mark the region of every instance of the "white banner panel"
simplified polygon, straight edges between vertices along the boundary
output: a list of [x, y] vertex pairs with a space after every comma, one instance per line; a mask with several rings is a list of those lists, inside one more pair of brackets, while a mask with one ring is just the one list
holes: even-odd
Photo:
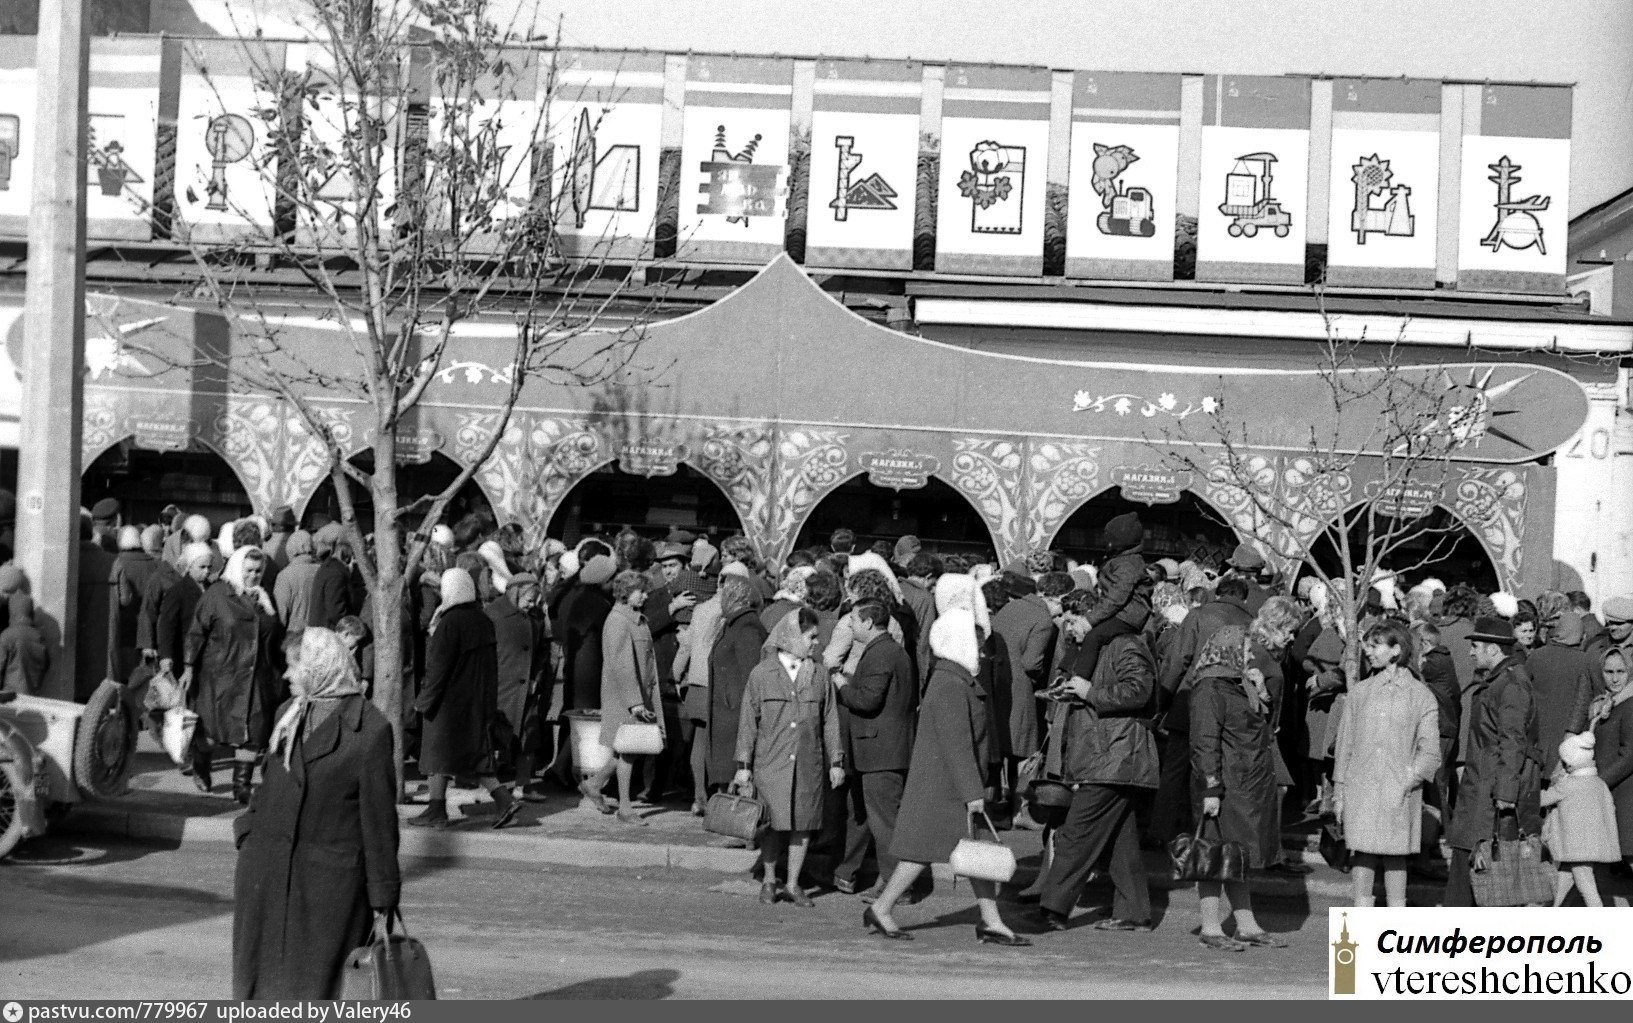
[[202, 243], [270, 241], [274, 224], [276, 155], [268, 145], [268, 132], [281, 122], [264, 118], [261, 111], [278, 110], [277, 96], [265, 87], [285, 66], [284, 44], [229, 40], [185, 40], [179, 45], [180, 75], [177, 116], [175, 207], [177, 233]]
[[1206, 76], [1204, 90], [1197, 267], [1197, 280], [1230, 282], [1303, 283], [1305, 262], [1310, 90], [1308, 79]]
[[89, 116], [87, 147], [87, 238], [99, 240], [149, 240], [152, 236], [152, 225], [161, 51], [160, 39], [93, 39], [90, 63]]
[[1462, 140], [1458, 289], [1468, 291], [1563, 292], [1567, 251], [1571, 113], [1571, 90], [1567, 87], [1485, 86], [1477, 118], [1465, 118], [1466, 132]]
[[0, 231], [19, 236], [27, 234], [33, 172], [36, 105], [35, 78], [35, 39], [31, 36], [0, 36]]
[[740, 58], [693, 56], [689, 60], [683, 128], [679, 231], [677, 258], [682, 261], [764, 264], [783, 251], [786, 229], [789, 140], [792, 90], [792, 61], [774, 58]]
[[1433, 288], [1435, 279], [1440, 153], [1440, 82], [1417, 80], [1339, 80], [1334, 83], [1328, 213], [1328, 282], [1337, 285]]
[[359, 163], [344, 156], [346, 140], [360, 138], [359, 117], [363, 110], [373, 111], [385, 125], [385, 139], [379, 147], [380, 164], [373, 185], [374, 220], [383, 240], [391, 220], [386, 211], [395, 203], [398, 187], [399, 147], [402, 134], [405, 94], [395, 85], [389, 87], [385, 96], [364, 101], [335, 83], [333, 55], [317, 44], [299, 43], [287, 45], [286, 65], [291, 72], [307, 76], [313, 91], [301, 104], [300, 115], [312, 160], [297, 169], [302, 178], [296, 212], [296, 244], [322, 251], [354, 249], [358, 241], [350, 235], [357, 225], [359, 189], [370, 185], [353, 180]]

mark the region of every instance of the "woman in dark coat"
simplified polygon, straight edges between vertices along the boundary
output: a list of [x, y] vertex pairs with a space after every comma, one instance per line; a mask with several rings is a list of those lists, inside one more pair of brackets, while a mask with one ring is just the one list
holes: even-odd
[[[185, 670], [187, 636], [199, 603], [210, 580], [215, 561], [215, 549], [207, 543], [190, 543], [185, 546], [179, 559], [180, 577], [157, 575], [150, 583], [149, 595], [154, 607], [154, 646], [159, 662], [159, 671], [174, 675], [179, 670]], [[183, 774], [191, 774], [198, 790], [208, 793], [211, 789], [211, 743], [196, 729], [189, 764], [182, 768]]]
[[520, 806], [493, 773], [491, 727], [496, 714], [497, 688], [497, 642], [493, 624], [477, 602], [475, 581], [466, 570], [456, 567], [444, 571], [440, 587], [441, 603], [431, 625], [425, 673], [415, 704], [423, 719], [419, 768], [429, 779], [429, 799], [426, 811], [408, 821], [412, 825], [442, 829], [450, 825], [446, 810], [446, 789], [454, 775], [476, 775], [482, 787], [488, 790], [498, 808], [492, 828], [501, 828], [513, 820]]
[[233, 796], [240, 804], [249, 802], [254, 767], [271, 734], [274, 711], [285, 698], [280, 626], [270, 597], [259, 584], [266, 555], [257, 548], [240, 548], [229, 560], [221, 576], [200, 599], [187, 635], [185, 659], [187, 667], [180, 681], [193, 695], [193, 708], [199, 715], [197, 730], [210, 742], [234, 747]]
[[[1221, 839], [1241, 844], [1249, 868], [1263, 868], [1277, 859], [1280, 842], [1271, 697], [1261, 678], [1248, 676], [1248, 638], [1240, 626], [1228, 625], [1215, 632], [1196, 657], [1190, 701], [1190, 733], [1194, 804], [1198, 819], [1215, 818]], [[1249, 945], [1286, 948], [1286, 941], [1263, 930], [1254, 916], [1248, 882], [1199, 882], [1202, 922], [1200, 943], [1223, 950], [1240, 950]], [[1236, 922], [1235, 938], [1223, 934], [1221, 891], [1228, 895]]]
[[365, 699], [349, 653], [338, 634], [314, 627], [302, 635], [295, 699], [284, 707], [272, 738], [264, 782], [234, 825], [237, 848], [233, 932], [233, 997], [239, 999], [339, 999], [344, 966], [350, 951], [368, 941], [372, 913], [394, 913], [400, 892], [393, 736], [387, 720]]
[[710, 656], [710, 717], [707, 728], [709, 747], [706, 775], [708, 785], [728, 785], [734, 778], [742, 698], [749, 676], [762, 657], [762, 647], [768, 636], [757, 610], [758, 598], [752, 586], [728, 585], [724, 576], [720, 590], [722, 630]]
[[562, 637], [566, 678], [566, 706], [571, 709], [598, 709], [600, 705], [601, 678], [603, 669], [602, 636], [605, 621], [614, 604], [608, 588], [615, 571], [615, 563], [610, 555], [596, 555], [581, 567], [575, 583], [563, 598], [556, 621], [558, 632]]
[[1624, 862], [1633, 862], [1633, 685], [1629, 685], [1631, 664], [1627, 650], [1613, 647], [1602, 654], [1601, 665], [1606, 690], [1592, 704], [1589, 727], [1594, 731], [1596, 766], [1600, 777], [1611, 790], [1615, 806], [1621, 852]]
[[[984, 810], [986, 769], [989, 761], [989, 715], [986, 695], [977, 680], [981, 642], [974, 613], [965, 607], [954, 607], [940, 614], [931, 628], [930, 649], [936, 659], [922, 699], [914, 745], [890, 851], [900, 861], [875, 903], [863, 915], [863, 925], [888, 938], [909, 939], [913, 936], [897, 928], [890, 911], [930, 863], [946, 862], [959, 841], [972, 833], [971, 816]], [[975, 929], [979, 942], [1021, 947], [1031, 942], [1014, 934], [1003, 922], [996, 903], [996, 884], [971, 878], [981, 920]]]
[[506, 763], [513, 765], [517, 798], [541, 799], [526, 792], [543, 743], [542, 702], [549, 690], [549, 646], [544, 619], [533, 611], [540, 597], [536, 578], [528, 573], [519, 573], [511, 578], [504, 593], [484, 608], [495, 627], [497, 676], [496, 693], [496, 750]]

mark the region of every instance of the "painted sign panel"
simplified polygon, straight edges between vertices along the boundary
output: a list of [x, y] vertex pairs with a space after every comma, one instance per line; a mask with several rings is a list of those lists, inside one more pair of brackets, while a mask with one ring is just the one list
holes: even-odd
[[927, 486], [928, 478], [940, 469], [940, 460], [934, 456], [914, 452], [910, 450], [893, 448], [882, 452], [871, 452], [860, 454], [857, 459], [859, 465], [867, 470], [869, 481], [876, 485], [894, 490], [918, 489]]
[[936, 269], [942, 272], [1036, 276], [1042, 274], [1044, 210], [1046, 202], [1051, 76], [1047, 70], [954, 65], [947, 69], [941, 135], [937, 220]]
[[784, 248], [792, 87], [792, 62], [782, 58], [689, 57], [683, 130], [678, 258], [684, 261], [764, 264]]
[[1181, 75], [1133, 73], [1077, 72], [1074, 76], [1070, 173], [1066, 265], [1066, 275], [1101, 279], [1172, 280], [1176, 199], [1178, 171]]
[[1558, 293], [1564, 291], [1568, 224], [1571, 112], [1572, 95], [1569, 87], [1484, 86], [1476, 111], [1465, 110], [1461, 163], [1460, 226], [1458, 240], [1458, 286], [1459, 290]]
[[1204, 281], [1231, 282], [1300, 283], [1304, 280], [1310, 108], [1310, 85], [1308, 79], [1210, 75], [1205, 78], [1196, 279]]
[[540, 102], [548, 104], [547, 142], [550, 167], [550, 200], [559, 244], [564, 255], [583, 258], [635, 259], [650, 255], [658, 195], [658, 168], [662, 137], [664, 58], [662, 54], [577, 51], [562, 51], [557, 57], [553, 74], [540, 75]]
[[620, 469], [626, 473], [647, 477], [675, 475], [680, 462], [687, 454], [687, 446], [651, 441], [628, 441], [619, 445], [617, 453]]
[[1158, 466], [1140, 465], [1136, 466], [1118, 466], [1111, 471], [1111, 481], [1119, 487], [1120, 494], [1126, 500], [1149, 505], [1177, 503], [1182, 493], [1191, 486], [1192, 478], [1190, 472], [1176, 471]]
[[[343, 86], [337, 85], [334, 55], [318, 44], [292, 43], [285, 48], [286, 68], [293, 74], [304, 76], [311, 90], [300, 108], [302, 127], [313, 159], [297, 169], [302, 178], [297, 190], [301, 199], [296, 205], [296, 244], [314, 248], [344, 248], [357, 242], [352, 235], [357, 225], [359, 191], [372, 188], [377, 229], [384, 231], [397, 195], [399, 152], [406, 106], [404, 93], [396, 83], [385, 86], [383, 96], [359, 98], [342, 92]], [[386, 134], [386, 143], [379, 147], [380, 164], [371, 183], [353, 180], [360, 161], [345, 158], [347, 139], [360, 135], [358, 116], [360, 106], [376, 113]]]
[[1440, 142], [1441, 84], [1436, 80], [1339, 80], [1333, 83], [1332, 144], [1329, 183], [1327, 282], [1340, 285], [1433, 288], [1435, 280]]
[[817, 61], [811, 126], [810, 191], [805, 262], [807, 266], [911, 270], [923, 67], [919, 62]]
[[274, 220], [276, 159], [266, 135], [280, 123], [261, 115], [277, 109], [277, 97], [266, 87], [284, 69], [284, 45], [251, 41], [197, 39], [181, 41], [170, 51], [181, 64], [177, 116], [175, 207], [178, 230], [203, 243], [270, 240]]
[[[428, 151], [423, 181], [435, 200], [428, 212], [432, 229], [445, 234], [458, 232], [463, 249], [472, 253], [505, 251], [512, 243], [506, 232], [522, 228], [534, 199], [533, 162], [535, 140], [544, 138], [545, 128], [538, 97], [539, 67], [532, 51], [514, 50], [502, 52], [496, 62], [504, 72], [479, 76], [469, 87], [469, 95], [453, 102], [441, 96], [442, 90], [432, 85], [428, 107]], [[455, 225], [448, 197], [451, 193], [461, 197], [460, 223]], [[454, 190], [447, 182], [456, 174], [463, 183]], [[459, 155], [446, 159], [441, 154], [451, 151]]]

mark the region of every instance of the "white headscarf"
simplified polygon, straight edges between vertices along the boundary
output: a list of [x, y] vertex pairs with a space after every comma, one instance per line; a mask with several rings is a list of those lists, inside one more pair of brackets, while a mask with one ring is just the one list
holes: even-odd
[[271, 755], [276, 756], [281, 748], [286, 769], [290, 763], [295, 737], [299, 735], [313, 703], [319, 701], [332, 701], [363, 693], [363, 686], [357, 677], [353, 658], [340, 634], [326, 628], [310, 627], [303, 631], [298, 665], [291, 677], [293, 700], [274, 728], [270, 742]]
[[445, 612], [458, 605], [477, 602], [476, 584], [468, 571], [454, 566], [442, 572], [439, 591], [441, 596], [441, 601], [432, 618], [428, 632], [434, 634]]
[[263, 587], [258, 585], [251, 589], [246, 589], [244, 581], [245, 562], [252, 553], [262, 558], [264, 567], [265, 557], [257, 548], [245, 547], [237, 550], [229, 557], [221, 578], [231, 586], [235, 593], [241, 596], [252, 596], [268, 615], [276, 613], [272, 600]]
[[496, 591], [501, 595], [506, 592], [511, 576], [503, 551], [497, 542], [490, 540], [482, 543], [478, 549], [478, 553], [488, 565], [491, 583]]
[[937, 579], [934, 593], [936, 609], [938, 616], [958, 607], [971, 611], [976, 626], [985, 634], [991, 634], [989, 610], [981, 586], [972, 575], [956, 573], [945, 573]]
[[877, 554], [869, 551], [853, 555], [848, 558], [845, 573], [847, 579], [861, 571], [872, 570], [879, 572], [886, 580], [896, 601], [900, 603], [903, 599], [902, 591], [894, 573], [885, 560]]
[[231, 520], [223, 524], [218, 533], [216, 544], [223, 557], [230, 559], [235, 554], [234, 539], [234, 529], [238, 520]]
[[939, 616], [931, 628], [930, 637], [931, 650], [938, 657], [953, 661], [974, 675], [979, 671], [979, 645], [975, 637], [975, 625], [973, 612], [959, 606]]

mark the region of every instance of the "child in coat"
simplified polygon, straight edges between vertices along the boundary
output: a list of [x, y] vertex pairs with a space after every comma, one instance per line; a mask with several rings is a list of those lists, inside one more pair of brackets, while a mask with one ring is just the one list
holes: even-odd
[[1565, 737], [1559, 747], [1560, 765], [1540, 797], [1543, 808], [1554, 807], [1543, 823], [1542, 835], [1557, 865], [1554, 906], [1560, 906], [1574, 884], [1581, 892], [1585, 904], [1590, 907], [1604, 906], [1597, 888], [1592, 863], [1620, 863], [1621, 857], [1614, 803], [1609, 788], [1598, 775], [1595, 760], [1595, 734], [1589, 731]]
[[1154, 586], [1142, 555], [1145, 529], [1134, 512], [1113, 517], [1107, 522], [1103, 532], [1105, 544], [1117, 553], [1102, 565], [1097, 575], [1094, 602], [1086, 615], [1090, 628], [1080, 646], [1074, 669], [1076, 674], [1092, 678], [1100, 652], [1111, 639], [1120, 634], [1138, 634], [1145, 626], [1151, 614], [1150, 597]]
[[49, 669], [50, 657], [39, 628], [34, 624], [34, 606], [30, 594], [19, 592], [11, 595], [8, 602], [9, 624], [0, 634], [0, 690], [30, 695], [38, 692]]

